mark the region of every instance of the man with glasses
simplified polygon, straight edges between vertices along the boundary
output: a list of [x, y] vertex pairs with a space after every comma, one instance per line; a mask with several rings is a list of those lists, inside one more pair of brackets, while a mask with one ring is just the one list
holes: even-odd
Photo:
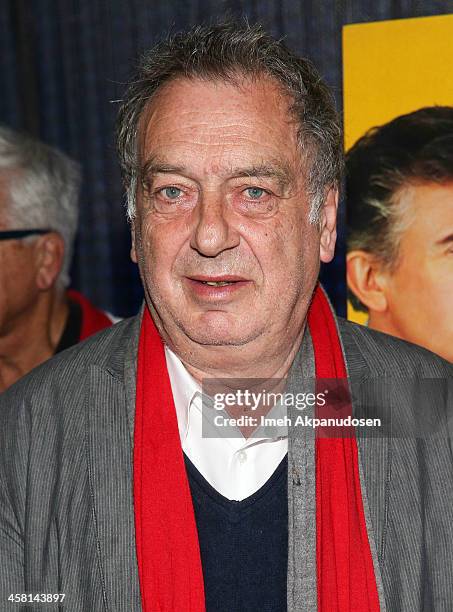
[[0, 127], [0, 393], [29, 371], [52, 356], [94, 332], [111, 325], [110, 318], [96, 309], [79, 293], [67, 290], [73, 242], [77, 227], [80, 172], [76, 163], [57, 150], [5, 127]]

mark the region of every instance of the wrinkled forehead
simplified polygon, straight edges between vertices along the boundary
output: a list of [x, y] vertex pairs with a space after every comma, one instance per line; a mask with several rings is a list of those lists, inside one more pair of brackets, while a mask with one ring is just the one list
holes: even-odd
[[[280, 157], [288, 163], [298, 163], [301, 151], [298, 146], [298, 124], [291, 110], [291, 101], [274, 79], [264, 76], [261, 80], [249, 78], [238, 81], [209, 80], [178, 78], [166, 83], [145, 106], [138, 125], [138, 149], [140, 164], [145, 164], [150, 157], [176, 154], [189, 157], [194, 151], [215, 157], [227, 164], [233, 162], [227, 158], [253, 154], [253, 148], [257, 157]], [[250, 159], [249, 162], [257, 163], [259, 159]], [[234, 159], [235, 165], [242, 160]]]

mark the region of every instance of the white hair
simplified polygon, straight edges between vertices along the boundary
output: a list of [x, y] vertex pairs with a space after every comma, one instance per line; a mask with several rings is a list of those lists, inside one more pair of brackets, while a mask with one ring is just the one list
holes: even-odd
[[68, 286], [70, 281], [69, 272], [72, 256], [74, 238], [76, 233], [78, 220], [78, 202], [81, 178], [80, 166], [63, 153], [28, 136], [0, 125], [0, 172], [6, 185], [7, 200], [3, 217], [10, 229], [51, 229], [59, 233], [63, 239], [65, 247], [63, 265], [56, 284], [60, 289]]

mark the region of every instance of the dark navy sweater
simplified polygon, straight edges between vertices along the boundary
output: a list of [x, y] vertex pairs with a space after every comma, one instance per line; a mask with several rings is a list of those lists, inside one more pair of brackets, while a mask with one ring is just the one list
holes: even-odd
[[185, 461], [193, 502], [198, 531], [204, 579], [207, 612], [286, 612], [288, 536], [287, 484], [287, 457], [285, 457], [269, 480], [254, 494], [241, 501], [231, 501], [215, 491], [185, 455]]

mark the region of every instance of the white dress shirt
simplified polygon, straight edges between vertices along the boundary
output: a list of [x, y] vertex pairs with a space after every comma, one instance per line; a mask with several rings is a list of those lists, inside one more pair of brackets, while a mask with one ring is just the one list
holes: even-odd
[[165, 345], [166, 362], [172, 389], [182, 447], [183, 451], [201, 474], [219, 493], [228, 499], [240, 501], [252, 495], [266, 483], [287, 453], [288, 445], [287, 436], [268, 438], [223, 437], [218, 427], [218, 437], [202, 437], [203, 416], [201, 387], [189, 373], [175, 353]]

